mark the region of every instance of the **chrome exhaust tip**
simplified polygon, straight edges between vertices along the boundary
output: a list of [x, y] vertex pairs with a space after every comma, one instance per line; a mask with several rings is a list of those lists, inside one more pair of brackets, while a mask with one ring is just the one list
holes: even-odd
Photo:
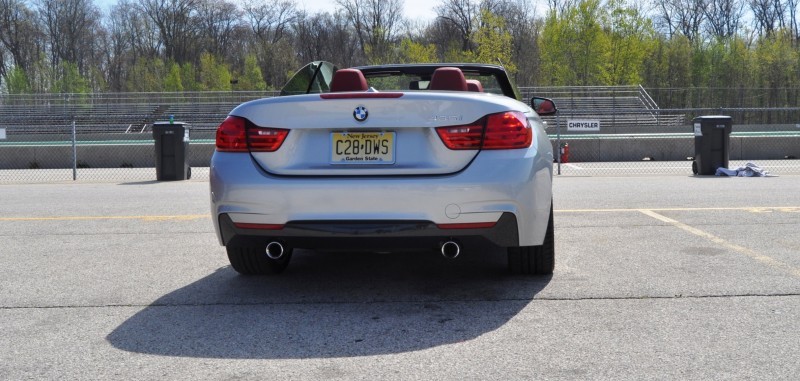
[[461, 249], [460, 245], [456, 242], [451, 240], [446, 242], [441, 245], [441, 253], [445, 258], [450, 259], [455, 259], [460, 255]]
[[283, 257], [285, 253], [285, 250], [282, 244], [276, 241], [274, 241], [267, 244], [266, 249], [266, 254], [269, 259], [277, 260]]

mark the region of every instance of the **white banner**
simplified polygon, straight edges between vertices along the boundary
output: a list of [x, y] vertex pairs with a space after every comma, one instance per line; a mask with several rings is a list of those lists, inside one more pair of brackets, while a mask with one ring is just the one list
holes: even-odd
[[6, 139], [6, 129], [2, 128], [0, 128], [0, 139]]
[[600, 120], [567, 120], [567, 131], [600, 131]]

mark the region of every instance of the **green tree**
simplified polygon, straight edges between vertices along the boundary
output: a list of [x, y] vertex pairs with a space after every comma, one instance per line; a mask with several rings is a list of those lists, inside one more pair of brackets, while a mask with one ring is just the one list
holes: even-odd
[[481, 26], [474, 35], [474, 39], [477, 46], [476, 50], [475, 59], [478, 62], [491, 63], [501, 63], [509, 73], [516, 73], [516, 66], [512, 60], [512, 36], [505, 28], [505, 22], [503, 18], [493, 14], [487, 10], [482, 13], [481, 18]]
[[659, 106], [670, 108], [691, 107], [692, 103], [689, 90], [692, 85], [691, 62], [693, 53], [692, 42], [683, 35], [677, 34], [670, 38], [660, 37], [655, 40], [645, 60], [647, 64], [642, 71], [643, 85], [649, 88], [662, 88], [667, 90], [658, 98]]
[[243, 90], [250, 90], [263, 91], [267, 89], [267, 86], [255, 55], [251, 54], [245, 57], [243, 74], [240, 76], [238, 84], [238, 89]]
[[551, 11], [546, 20], [540, 43], [540, 48], [543, 72], [547, 74], [551, 85], [606, 85], [612, 82], [609, 71], [611, 52], [611, 43], [609, 35], [604, 31], [603, 25], [608, 17], [599, 0], [583, 0], [576, 5], [568, 7], [561, 12]]
[[436, 50], [436, 46], [432, 44], [425, 44], [414, 42], [409, 38], [405, 38], [401, 41], [400, 48], [400, 55], [402, 62], [409, 63], [430, 63], [438, 61]]
[[27, 75], [23, 69], [19, 67], [14, 67], [8, 72], [6, 82], [6, 86], [8, 94], [25, 94], [31, 92], [31, 88], [29, 80]]
[[127, 86], [128, 91], [139, 92], [159, 92], [164, 91], [164, 79], [166, 76], [166, 66], [163, 60], [156, 58], [150, 59], [139, 59], [131, 69], [128, 79]]
[[642, 73], [645, 60], [653, 46], [655, 33], [651, 21], [639, 13], [637, 9], [628, 7], [620, 0], [612, 0], [609, 5], [613, 8], [610, 15], [610, 48], [611, 46], [609, 73], [612, 85], [633, 85], [642, 83]]
[[170, 92], [180, 92], [184, 91], [181, 75], [181, 69], [178, 64], [173, 62], [170, 66], [170, 69], [164, 81], [164, 90]]
[[197, 78], [197, 71], [195, 67], [192, 63], [187, 62], [181, 65], [181, 81], [184, 91], [202, 91], [201, 86]]
[[200, 68], [199, 73], [201, 90], [208, 91], [231, 91], [231, 82], [232, 77], [229, 70], [227, 68], [223, 63], [219, 63], [215, 57], [209, 53], [202, 53], [200, 60]]
[[798, 69], [799, 63], [798, 50], [793, 47], [793, 38], [790, 32], [786, 30], [779, 30], [771, 35], [763, 38], [758, 43], [755, 50], [755, 56], [758, 57], [756, 69], [760, 87], [769, 89], [764, 102], [761, 106], [770, 107], [778, 107], [795, 106], [790, 104], [790, 100], [797, 100], [792, 93], [800, 84], [798, 80]]
[[71, 62], [63, 61], [59, 66], [59, 77], [55, 82], [51, 91], [55, 93], [89, 93], [91, 90], [88, 80], [79, 73], [77, 65]]

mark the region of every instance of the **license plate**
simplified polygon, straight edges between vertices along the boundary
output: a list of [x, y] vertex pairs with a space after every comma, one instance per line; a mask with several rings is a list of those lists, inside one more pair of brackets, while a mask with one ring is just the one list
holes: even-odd
[[331, 164], [393, 164], [395, 161], [394, 155], [395, 147], [395, 132], [335, 132], [331, 134], [332, 148]]

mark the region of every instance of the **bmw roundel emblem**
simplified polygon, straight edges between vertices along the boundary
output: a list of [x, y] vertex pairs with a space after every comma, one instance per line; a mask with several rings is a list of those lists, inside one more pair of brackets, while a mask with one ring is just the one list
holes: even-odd
[[365, 121], [368, 117], [368, 112], [365, 106], [359, 106], [357, 107], [356, 107], [353, 113], [354, 118], [358, 121], [361, 122]]

